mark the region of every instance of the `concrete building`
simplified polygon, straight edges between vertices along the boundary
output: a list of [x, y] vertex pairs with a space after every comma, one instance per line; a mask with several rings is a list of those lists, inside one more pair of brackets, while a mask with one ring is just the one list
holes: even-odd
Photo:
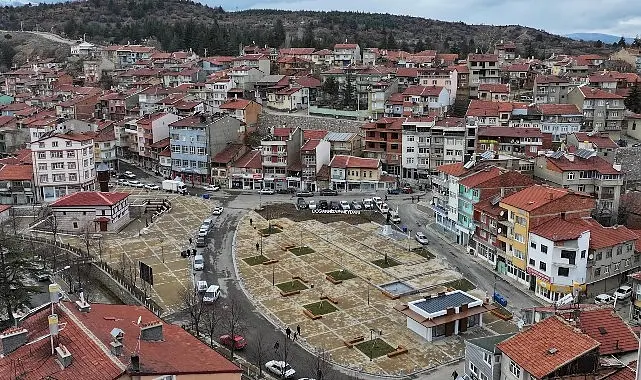
[[500, 362], [501, 353], [496, 346], [501, 342], [515, 335], [511, 333], [471, 339], [465, 340], [465, 374], [475, 379], [484, 380], [500, 380], [501, 370], [501, 360]]
[[262, 171], [264, 181], [263, 186], [275, 190], [292, 188], [299, 189], [301, 186], [300, 172], [302, 168], [300, 160], [301, 148], [304, 143], [304, 133], [302, 129], [298, 128], [293, 130], [289, 128], [273, 128], [269, 137], [261, 141]]
[[232, 99], [220, 105], [219, 108], [221, 112], [235, 118], [248, 126], [255, 125], [258, 121], [259, 116], [262, 112], [262, 106], [259, 104], [251, 100], [241, 99]]
[[501, 83], [501, 74], [499, 68], [498, 61], [499, 59], [497, 54], [469, 54], [468, 57], [467, 63], [469, 71], [469, 93], [471, 98], [477, 98], [479, 85], [488, 83], [495, 84]]
[[436, 87], [410, 86], [402, 93], [403, 97], [403, 116], [412, 116], [417, 117], [435, 115], [441, 116], [446, 114], [451, 104], [450, 95], [449, 91], [444, 87]]
[[333, 52], [334, 52], [333, 57], [332, 63], [338, 66], [345, 67], [357, 64], [361, 62], [361, 47], [357, 44], [344, 43], [342, 44], [335, 44]]
[[435, 214], [435, 219], [438, 225], [451, 232], [456, 233], [456, 224], [458, 220], [458, 203], [457, 199], [458, 191], [458, 181], [469, 172], [462, 162], [442, 165], [437, 168], [437, 175], [432, 176], [431, 180], [432, 186], [432, 198], [431, 207]]
[[330, 142], [330, 158], [336, 155], [340, 155], [361, 156], [362, 152], [362, 137], [356, 133], [344, 132], [330, 132], [323, 138]]
[[257, 53], [259, 54], [244, 54], [233, 59], [233, 65], [232, 70], [235, 70], [239, 68], [244, 67], [260, 70], [263, 74], [262, 75], [271, 75], [271, 63], [270, 58], [268, 55]]
[[510, 101], [510, 87], [508, 84], [494, 83], [480, 83], [478, 87], [478, 99], [481, 100], [496, 102], [505, 102]]
[[301, 175], [301, 189], [314, 192], [320, 190], [316, 180], [316, 176], [321, 167], [330, 163], [330, 153], [331, 143], [324, 139], [308, 139], [303, 145], [300, 150], [301, 157], [300, 161], [302, 166]]
[[160, 112], [160, 113], [149, 114], [136, 121], [136, 126], [137, 156], [138, 161], [141, 166], [147, 169], [155, 170], [156, 160], [154, 159], [152, 145], [160, 141], [169, 137], [170, 124], [180, 119], [178, 115]]
[[37, 200], [44, 202], [51, 202], [63, 196], [79, 191], [91, 191], [95, 189], [95, 178], [94, 133], [80, 134], [70, 132], [63, 134], [53, 134], [31, 142], [31, 147], [35, 184], [37, 191]]
[[395, 309], [406, 316], [408, 329], [430, 342], [442, 337], [457, 335], [475, 327], [483, 325], [482, 314], [495, 308], [495, 307], [461, 290], [432, 294], [429, 298], [420, 299], [396, 306]]
[[553, 75], [538, 75], [535, 77], [533, 90], [534, 102], [538, 104], [565, 104], [569, 103], [567, 95], [570, 91], [578, 85], [572, 83], [566, 78]]
[[221, 112], [220, 106], [228, 101], [228, 93], [231, 89], [236, 87], [236, 83], [230, 78], [220, 78], [207, 80], [204, 85], [205, 91], [204, 101], [205, 103], [205, 111], [209, 114], [213, 114]]
[[619, 140], [621, 136], [622, 126], [625, 113], [624, 97], [620, 95], [614, 94], [603, 90], [585, 86], [580, 86], [568, 92], [568, 103], [576, 105], [579, 110], [583, 113], [584, 119], [583, 125], [585, 130], [589, 130], [606, 133], [614, 140]]
[[499, 154], [506, 154], [521, 157], [535, 157], [543, 145], [543, 140], [544, 136], [539, 128], [491, 127], [480, 127], [478, 130], [478, 143], [477, 151], [481, 153], [489, 151]]
[[619, 147], [607, 134], [576, 132], [567, 135], [566, 141], [567, 145], [578, 149], [591, 150], [596, 152], [598, 156], [613, 164], [616, 154], [616, 152]]
[[380, 160], [382, 164], [382, 170], [391, 175], [401, 175], [402, 159], [402, 125], [404, 120], [400, 118], [381, 118], [374, 122], [364, 124], [361, 128], [365, 135], [364, 137], [363, 154], [365, 158], [372, 158]]
[[330, 173], [331, 188], [340, 191], [370, 191], [385, 190], [386, 186], [385, 182], [381, 182], [381, 164], [380, 160], [372, 158], [364, 158], [349, 156], [336, 155], [332, 159], [329, 165]]
[[262, 171], [261, 150], [257, 149], [245, 153], [243, 156], [233, 163], [229, 170], [229, 188], [234, 189], [252, 190], [261, 188], [263, 176]]
[[94, 159], [96, 164], [104, 163], [112, 170], [117, 170], [118, 166], [117, 147], [117, 141], [114, 130], [114, 126], [111, 125], [99, 131], [94, 138]]
[[628, 63], [634, 67], [635, 67], [637, 72], [641, 73], [641, 52], [639, 49], [627, 48], [621, 48], [621, 49], [611, 54], [610, 57], [611, 60], [621, 60]]
[[175, 121], [169, 125], [169, 131], [172, 166], [172, 177], [180, 176], [186, 181], [193, 183], [210, 183], [210, 177], [211, 169], [210, 162], [213, 157], [224, 149], [230, 143], [239, 141], [244, 132], [244, 128], [238, 120], [229, 116], [216, 117], [192, 116]]
[[83, 233], [106, 232], [117, 232], [130, 222], [129, 213], [129, 193], [106, 193], [94, 191], [81, 191], [64, 196], [50, 204], [51, 209], [60, 229], [67, 232], [79, 234]]
[[535, 160], [534, 175], [557, 186], [592, 195], [597, 201], [594, 217], [603, 222], [610, 223], [616, 223], [619, 208], [621, 191], [623, 187], [623, 175], [620, 164], [613, 164], [598, 156], [594, 150], [578, 150], [573, 153], [556, 152], [538, 156]]
[[458, 87], [458, 71], [454, 68], [418, 68], [420, 69], [415, 69], [417, 74], [416, 77], [418, 81], [417, 84], [421, 86], [427, 87], [431, 86], [436, 87], [443, 87], [448, 90], [450, 98], [449, 104], [451, 105], [455, 103]]
[[15, 205], [34, 204], [36, 201], [36, 191], [34, 187], [32, 157], [30, 150], [25, 149], [17, 153], [16, 157], [0, 159], [0, 204], [5, 205]]
[[583, 113], [573, 104], [538, 104], [537, 108], [541, 115], [541, 131], [545, 134], [551, 134], [553, 143], [560, 143], [565, 141], [567, 135], [579, 132], [583, 123]]

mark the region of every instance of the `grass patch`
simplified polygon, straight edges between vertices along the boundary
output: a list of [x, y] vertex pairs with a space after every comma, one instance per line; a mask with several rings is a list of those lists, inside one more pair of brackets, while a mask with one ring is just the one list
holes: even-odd
[[299, 291], [306, 290], [307, 286], [300, 281], [298, 280], [293, 280], [289, 281], [277, 284], [276, 285], [282, 292], [286, 293], [294, 291]]
[[356, 277], [355, 275], [350, 272], [346, 270], [337, 270], [335, 271], [326, 273], [326, 276], [327, 275], [333, 278], [334, 280], [339, 281], [343, 281], [351, 279]]
[[266, 256], [260, 255], [256, 256], [254, 256], [242, 259], [249, 265], [252, 266], [259, 265], [269, 260]]
[[263, 236], [267, 236], [272, 234], [281, 233], [282, 231], [283, 230], [278, 227], [273, 225], [270, 227], [264, 228], [259, 230], [260, 232]]
[[358, 344], [354, 346], [368, 357], [371, 358], [377, 358], [383, 356], [385, 356], [389, 353], [395, 351], [395, 349], [383, 340], [378, 338], [372, 340], [368, 340]]
[[452, 288], [466, 292], [477, 288], [468, 280], [464, 278], [462, 278], [457, 280], [452, 281], [442, 284], [443, 286], [447, 287]]
[[388, 257], [387, 261], [383, 258], [384, 259], [378, 259], [371, 262], [381, 268], [387, 268], [396, 266], [402, 264], [397, 261]]
[[301, 256], [313, 253], [315, 252], [312, 248], [305, 246], [301, 247], [297, 247], [289, 249], [290, 252], [297, 256]]
[[338, 308], [330, 302], [326, 300], [322, 300], [322, 301], [302, 306], [306, 309], [315, 315], [323, 315], [328, 314], [334, 312], [338, 310]]
[[413, 252], [427, 259], [432, 259], [436, 256], [430, 252], [427, 248], [423, 247], [416, 247], [412, 249], [412, 253]]

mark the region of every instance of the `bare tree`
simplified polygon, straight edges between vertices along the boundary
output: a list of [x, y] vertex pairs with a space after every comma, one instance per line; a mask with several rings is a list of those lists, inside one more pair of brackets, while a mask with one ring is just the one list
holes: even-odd
[[311, 364], [313, 365], [312, 370], [315, 372], [316, 380], [330, 380], [329, 370], [331, 369], [331, 365], [329, 362], [330, 358], [330, 354], [326, 350], [322, 348], [318, 348], [315, 352], [314, 360]]
[[87, 256], [91, 256], [90, 252], [90, 248], [93, 244], [94, 243], [93, 234], [95, 231], [95, 226], [93, 222], [94, 221], [88, 221], [82, 228], [82, 233], [81, 238], [86, 248], [86, 254]]
[[202, 324], [205, 331], [209, 338], [210, 343], [209, 343], [212, 349], [214, 346], [214, 339], [215, 333], [221, 319], [216, 308], [214, 307], [205, 308], [204, 313], [202, 316]]
[[181, 293], [181, 299], [183, 304], [184, 310], [188, 312], [190, 319], [191, 326], [195, 331], [197, 336], [201, 335], [200, 334], [200, 330], [201, 320], [203, 313], [203, 304], [201, 295], [192, 289], [184, 289]]
[[263, 329], [258, 329], [258, 333], [255, 337], [253, 344], [255, 351], [255, 364], [258, 368], [259, 372], [259, 376], [263, 377], [262, 376], [262, 367], [265, 361], [267, 355], [267, 351], [269, 348], [267, 338]]
[[[44, 221], [43, 225], [52, 233], [53, 237], [54, 244], [52, 248], [51, 260], [51, 264], [52, 272], [55, 272], [57, 269], [57, 256], [58, 254], [57, 239], [59, 231], [59, 224], [55, 214], [53, 212], [50, 207], [42, 207], [39, 212]], [[67, 254], [67, 261], [69, 260], [68, 253]]]
[[[223, 309], [225, 310], [225, 316], [223, 320], [223, 324], [226, 331], [229, 336], [233, 339], [242, 332], [244, 320], [243, 314], [243, 310], [240, 304], [237, 300], [233, 299], [228, 299], [228, 302], [223, 305]], [[234, 356], [235, 348], [233, 343], [230, 348], [230, 360], [233, 360]]]

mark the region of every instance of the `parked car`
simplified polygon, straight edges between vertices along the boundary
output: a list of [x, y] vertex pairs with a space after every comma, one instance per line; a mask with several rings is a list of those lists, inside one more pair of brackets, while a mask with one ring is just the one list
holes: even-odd
[[351, 204], [352, 209], [357, 210], [361, 210], [363, 207], [360, 202], [356, 201], [352, 201]]
[[596, 296], [595, 297], [595, 304], [599, 305], [602, 304], [609, 304], [614, 302], [614, 298], [608, 294], [600, 294]]
[[376, 197], [372, 197], [372, 200], [377, 207], [381, 207], [380, 206], [383, 202], [382, 198], [375, 196]]
[[307, 208], [307, 204], [304, 198], [300, 197], [297, 200], [297, 205], [298, 209], [305, 209]]
[[410, 186], [405, 186], [404, 188], [403, 186], [402, 193], [407, 194], [412, 194], [414, 191], [412, 187]]
[[274, 190], [270, 189], [262, 189], [258, 192], [261, 194], [266, 195], [272, 195], [274, 194]]
[[387, 193], [391, 195], [396, 195], [400, 194], [400, 189], [396, 188], [394, 189], [389, 189], [388, 188]]
[[198, 280], [200, 281], [197, 281], [197, 290], [199, 293], [203, 293], [207, 290], [208, 286], [208, 285], [207, 281], [202, 280]]
[[620, 287], [614, 292], [613, 297], [620, 300], [623, 300], [631, 297], [632, 291], [632, 287], [631, 287], [627, 285], [624, 285]]
[[351, 209], [350, 204], [348, 201], [343, 200], [341, 201], [340, 202], [340, 206], [342, 210], [349, 210]]
[[339, 202], [333, 201], [332, 200], [329, 204], [329, 209], [334, 210], [341, 210], [342, 208]]
[[158, 190], [160, 189], [159, 185], [155, 184], [148, 183], [144, 185], [144, 188], [150, 190]]
[[212, 212], [213, 215], [221, 215], [223, 211], [223, 207], [221, 206], [217, 206], [219, 207], [215, 207]]
[[416, 232], [415, 237], [416, 241], [423, 245], [427, 245], [429, 242], [426, 236], [421, 232]]
[[287, 189], [279, 189], [275, 191], [277, 192], [275, 193], [280, 194], [288, 194], [291, 192]]
[[123, 178], [120, 178], [117, 180], [117, 184], [123, 186], [127, 186], [128, 184], [128, 183], [127, 179]]
[[305, 191], [300, 191], [296, 193], [297, 198], [298, 197], [313, 197], [314, 195], [314, 193], [313, 192]]
[[199, 271], [204, 269], [204, 259], [202, 255], [196, 255], [195, 257], [194, 255], [193, 268], [194, 270]]
[[383, 203], [379, 205], [379, 211], [383, 214], [387, 214], [389, 211], [389, 205], [388, 207], [387, 203]]
[[296, 372], [290, 365], [283, 361], [272, 360], [265, 363], [265, 367], [271, 372], [276, 375], [283, 378], [293, 378]]
[[313, 210], [317, 209], [317, 205], [315, 201], [314, 200], [310, 200], [307, 205], [308, 209]]
[[329, 209], [329, 205], [327, 200], [320, 200], [318, 203], [318, 208], [322, 210], [326, 210]]
[[123, 176], [129, 179], [135, 179], [136, 177], [136, 175], [130, 171], [125, 171], [123, 174]]
[[128, 185], [136, 188], [143, 188], [145, 185], [139, 181], [137, 180], [129, 180], [128, 183]]
[[233, 346], [234, 350], [238, 350], [242, 349], [247, 345], [246, 341], [244, 337], [239, 335], [234, 335], [234, 336], [233, 340], [230, 335], [226, 334], [221, 336], [220, 336], [219, 340], [221, 344], [229, 348]]
[[641, 147], [641, 143], [635, 143], [631, 146], [634, 147]]
[[319, 195], [322, 196], [337, 196], [338, 194], [339, 193], [335, 190], [331, 189], [327, 188], [329, 189], [323, 189], [319, 191]]
[[219, 186], [212, 185], [208, 185], [204, 187], [205, 192], [206, 191], [211, 191], [213, 192], [221, 190]]
[[364, 198], [363, 201], [363, 205], [364, 209], [369, 210], [373, 209], [374, 205], [374, 203], [372, 199], [368, 198]]

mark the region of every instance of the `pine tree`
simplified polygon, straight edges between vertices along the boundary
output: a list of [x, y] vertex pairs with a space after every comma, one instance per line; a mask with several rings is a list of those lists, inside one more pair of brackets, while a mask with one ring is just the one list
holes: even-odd
[[640, 89], [639, 84], [636, 80], [634, 85], [629, 92], [628, 96], [625, 100], [625, 106], [631, 111], [635, 113], [641, 113], [641, 87]]
[[617, 47], [624, 48], [627, 46], [625, 38], [622, 36], [618, 42], [617, 44], [619, 46]]

